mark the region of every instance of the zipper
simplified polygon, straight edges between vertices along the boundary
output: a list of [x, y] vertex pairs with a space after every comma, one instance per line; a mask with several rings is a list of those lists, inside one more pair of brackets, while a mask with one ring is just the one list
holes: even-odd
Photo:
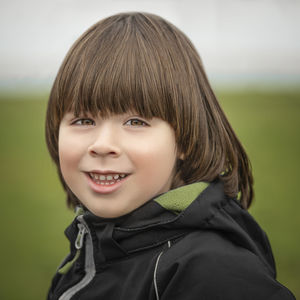
[[78, 226], [79, 228], [78, 234], [75, 242], [75, 246], [78, 251], [82, 250], [84, 238], [86, 234], [85, 249], [85, 276], [76, 284], [69, 289], [64, 292], [59, 298], [59, 300], [69, 300], [79, 291], [89, 284], [94, 277], [96, 272], [93, 251], [93, 247], [91, 235], [90, 231], [82, 215], [76, 217], [79, 222]]
[[63, 266], [58, 268], [58, 273], [64, 275], [69, 271], [75, 262], [76, 262], [80, 255], [83, 244], [84, 235], [88, 232], [87, 231], [84, 225], [80, 224], [78, 224], [79, 229], [78, 234], [75, 241], [75, 247], [77, 250], [75, 255], [73, 259], [65, 264], [64, 265], [64, 261], [61, 265]]
[[[159, 294], [159, 292], [157, 282], [157, 274], [159, 262], [164, 252], [164, 250], [162, 250], [158, 256], [156, 260], [154, 271], [153, 278], [154, 286], [156, 297], [157, 300], [159, 300], [160, 299]], [[169, 240], [167, 244], [167, 249], [171, 248], [171, 241]]]
[[78, 251], [79, 250], [82, 248], [83, 244], [84, 236], [86, 232], [87, 234], [87, 230], [86, 228], [83, 224], [79, 223], [78, 226], [79, 229], [77, 237], [75, 241], [75, 247]]

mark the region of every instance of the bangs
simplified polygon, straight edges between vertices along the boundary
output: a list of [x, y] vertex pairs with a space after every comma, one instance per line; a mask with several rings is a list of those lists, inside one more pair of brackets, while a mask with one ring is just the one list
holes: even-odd
[[[78, 40], [68, 54], [61, 73], [59, 95], [61, 105], [60, 109], [61, 115], [71, 110], [77, 115], [88, 112], [93, 115], [100, 114], [105, 117], [110, 114], [119, 114], [134, 111], [146, 118], [158, 117], [170, 123], [175, 130], [178, 122], [177, 110], [183, 109], [182, 104], [182, 96], [178, 88], [178, 83], [183, 80], [185, 67], [179, 65], [184, 59], [173, 60], [179, 55], [174, 42], [170, 41], [166, 44], [166, 39], [162, 32], [157, 30], [151, 22], [140, 22], [138, 17], [127, 20], [121, 19], [112, 26], [106, 26], [97, 24]], [[102, 29], [97, 31], [97, 26]], [[169, 32], [166, 36], [170, 36]]]

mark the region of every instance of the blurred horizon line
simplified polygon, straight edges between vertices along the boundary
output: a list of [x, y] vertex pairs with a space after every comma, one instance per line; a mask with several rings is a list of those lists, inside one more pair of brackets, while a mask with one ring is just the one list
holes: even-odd
[[[213, 89], [268, 89], [300, 89], [300, 74], [272, 74], [268, 73], [262, 74], [248, 74], [208, 74], [209, 81]], [[8, 93], [6, 94], [33, 92], [50, 92], [54, 79], [54, 77], [40, 78], [26, 77], [28, 78], [0, 79], [0, 93]]]

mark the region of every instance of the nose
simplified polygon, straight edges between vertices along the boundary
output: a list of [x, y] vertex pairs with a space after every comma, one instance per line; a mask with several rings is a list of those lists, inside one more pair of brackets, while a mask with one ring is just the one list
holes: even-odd
[[93, 139], [89, 147], [88, 148], [88, 153], [92, 156], [103, 156], [103, 157], [108, 155], [110, 156], [117, 157], [121, 154], [121, 150], [119, 142], [119, 137], [115, 129], [110, 125], [105, 125], [107, 126], [102, 126], [95, 131], [94, 134]]

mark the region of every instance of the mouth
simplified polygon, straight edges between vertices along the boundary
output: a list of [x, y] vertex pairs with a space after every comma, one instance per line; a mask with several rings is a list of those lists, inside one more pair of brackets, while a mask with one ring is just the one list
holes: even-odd
[[87, 173], [91, 180], [98, 185], [102, 185], [107, 186], [113, 185], [125, 179], [130, 174], [122, 173], [117, 173], [105, 174], [101, 174], [94, 172], [89, 172]]

